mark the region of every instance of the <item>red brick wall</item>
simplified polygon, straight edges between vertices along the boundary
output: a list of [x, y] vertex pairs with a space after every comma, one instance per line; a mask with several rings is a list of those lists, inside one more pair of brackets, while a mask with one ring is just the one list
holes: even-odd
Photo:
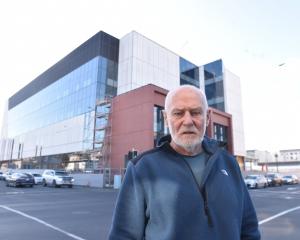
[[153, 124], [153, 105], [164, 106], [164, 101], [167, 91], [154, 85], [147, 85], [123, 94], [119, 95], [113, 99], [112, 108], [112, 137], [111, 168], [117, 168], [124, 167], [124, 156], [133, 148], [139, 152], [139, 153], [153, 148], [154, 143]]

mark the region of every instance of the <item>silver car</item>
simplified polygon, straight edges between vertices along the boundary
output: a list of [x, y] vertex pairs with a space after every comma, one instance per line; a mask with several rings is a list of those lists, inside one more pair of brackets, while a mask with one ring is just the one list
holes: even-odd
[[257, 174], [253, 175], [255, 174], [251, 175], [249, 175], [245, 177], [244, 181], [248, 188], [258, 188], [262, 187], [264, 188], [268, 186], [268, 183], [266, 177], [263, 175]]
[[283, 183], [286, 184], [298, 184], [299, 182], [298, 177], [295, 175], [285, 175], [287, 176], [283, 176]]

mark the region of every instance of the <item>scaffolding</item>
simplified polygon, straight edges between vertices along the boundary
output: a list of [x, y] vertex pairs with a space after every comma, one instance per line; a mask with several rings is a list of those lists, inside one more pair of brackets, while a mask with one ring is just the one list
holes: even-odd
[[93, 145], [93, 149], [96, 153], [96, 156], [99, 161], [98, 169], [110, 169], [111, 164], [111, 148], [112, 126], [112, 98], [107, 98], [96, 102], [95, 111], [94, 130]]

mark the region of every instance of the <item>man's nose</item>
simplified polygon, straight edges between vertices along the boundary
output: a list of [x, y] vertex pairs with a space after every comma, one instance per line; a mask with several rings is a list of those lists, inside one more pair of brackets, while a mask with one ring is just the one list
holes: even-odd
[[186, 111], [183, 117], [183, 124], [185, 125], [189, 125], [193, 124], [193, 120], [191, 115], [190, 112]]

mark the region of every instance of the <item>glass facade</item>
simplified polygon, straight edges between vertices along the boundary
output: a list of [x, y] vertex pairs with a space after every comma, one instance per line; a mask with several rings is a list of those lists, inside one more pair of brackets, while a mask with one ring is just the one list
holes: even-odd
[[32, 130], [56, 123], [82, 114], [94, 110], [96, 97], [97, 81], [97, 72], [99, 57], [97, 57], [88, 62], [72, 72], [66, 75], [49, 86], [24, 101], [10, 110], [8, 115], [10, 124], [9, 124], [8, 129], [9, 137], [13, 138], [14, 137]]
[[190, 62], [180, 57], [180, 85], [184, 85], [187, 84], [195, 86], [199, 88], [200, 87], [199, 74], [199, 69], [197, 66]]
[[29, 98], [9, 111], [9, 124], [8, 129], [9, 137], [11, 138], [35, 129], [40, 128], [95, 110], [95, 105], [96, 99], [103, 99], [107, 97], [111, 97], [116, 95], [117, 87], [117, 63], [116, 63], [101, 56], [98, 56], [55, 82]]
[[205, 92], [207, 97], [208, 103], [209, 106], [217, 109], [223, 111], [225, 111], [224, 97], [224, 92], [223, 71], [223, 67], [222, 60], [218, 60], [211, 63], [204, 65], [204, 72], [205, 88]]
[[[84, 115], [83, 132], [83, 138], [76, 140], [82, 142], [83, 149], [88, 150], [96, 148], [101, 148], [104, 143], [104, 139], [107, 135], [108, 123], [108, 113], [111, 105], [96, 106], [96, 102], [103, 101], [115, 96], [117, 92], [117, 74], [118, 68], [117, 63], [99, 55], [61, 78], [14, 107], [8, 112], [9, 122], [8, 128], [9, 138], [13, 138], [34, 130], [52, 125], [77, 116]], [[23, 158], [20, 154], [26, 142], [14, 147], [13, 152], [19, 151], [17, 159]], [[93, 118], [94, 114], [99, 114], [99, 110], [107, 116], [100, 118]], [[41, 156], [41, 149], [37, 149], [34, 157]], [[50, 164], [49, 160], [54, 158], [49, 158], [45, 163]], [[58, 154], [55, 159], [60, 159]], [[23, 152], [32, 151], [28, 149]], [[37, 159], [44, 159], [44, 157], [40, 157]], [[41, 165], [40, 160], [37, 165]]]

